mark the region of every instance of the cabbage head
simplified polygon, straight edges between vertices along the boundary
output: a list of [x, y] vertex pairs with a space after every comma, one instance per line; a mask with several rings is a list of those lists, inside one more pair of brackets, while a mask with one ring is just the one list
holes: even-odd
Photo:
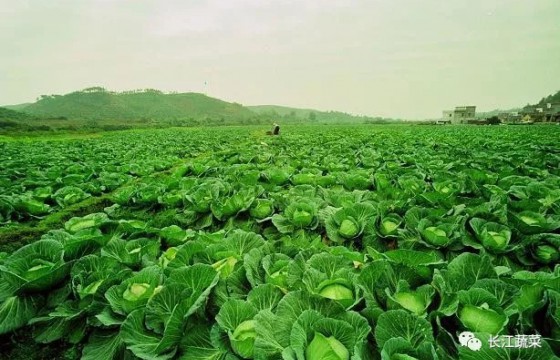
[[331, 317], [315, 310], [305, 310], [298, 318], [292, 329], [291, 347], [296, 354], [302, 354], [301, 358], [308, 360], [349, 360], [352, 358], [360, 359], [363, 354], [363, 346], [368, 332], [369, 326], [364, 318], [354, 312], [345, 312]]
[[135, 310], [145, 306], [153, 295], [161, 290], [162, 274], [162, 269], [158, 266], [152, 266], [143, 269], [135, 275], [124, 280], [121, 284], [115, 285], [109, 288], [105, 295], [111, 307], [112, 311], [118, 314], [125, 315], [129, 314]]
[[397, 236], [398, 230], [403, 220], [399, 215], [390, 213], [391, 214], [382, 215], [378, 217], [377, 222], [377, 232], [379, 236], [386, 238], [393, 238]]
[[508, 318], [501, 307], [497, 298], [487, 290], [480, 288], [472, 288], [467, 291], [463, 290], [458, 292], [459, 308], [457, 315], [462, 324], [469, 330], [473, 332], [482, 332], [492, 334], [498, 334], [508, 322]]
[[325, 226], [329, 239], [337, 243], [343, 243], [359, 237], [365, 232], [372, 230], [376, 215], [376, 210], [370, 203], [358, 203], [335, 211], [330, 213], [325, 220]]
[[69, 273], [71, 262], [64, 262], [64, 249], [62, 244], [55, 240], [50, 240], [46, 239], [32, 243], [21, 248], [5, 259], [0, 267], [0, 274], [2, 281], [7, 283], [15, 292], [32, 293], [52, 289], [62, 281]]
[[511, 239], [512, 232], [507, 226], [492, 222], [489, 222], [479, 218], [472, 218], [469, 223], [474, 232], [477, 239], [488, 251], [499, 252], [506, 250]]
[[287, 206], [282, 215], [278, 214], [273, 215], [272, 220], [273, 223], [280, 233], [290, 233], [298, 229], [307, 229], [314, 230], [318, 225], [318, 219], [317, 214], [318, 210], [316, 204], [307, 200], [300, 200], [294, 202]]
[[417, 228], [423, 241], [429, 246], [435, 248], [446, 247], [452, 243], [455, 240], [457, 232], [457, 224], [453, 222], [442, 222], [440, 217], [439, 219], [430, 216], [419, 220]]
[[265, 199], [257, 199], [253, 204], [250, 210], [250, 214], [253, 218], [258, 219], [264, 219], [272, 215], [274, 211], [273, 201]]
[[513, 218], [516, 227], [522, 234], [529, 235], [544, 233], [552, 233], [559, 229], [560, 229], [560, 215], [543, 215], [543, 214], [531, 211], [523, 211], [514, 215]]
[[337, 281], [327, 281], [327, 283], [320, 286], [318, 290], [318, 294], [323, 297], [338, 301], [344, 304], [351, 305], [354, 300], [354, 294], [352, 290], [352, 286], [341, 280]]
[[326, 359], [333, 360], [350, 360], [350, 353], [346, 347], [338, 340], [333, 336], [327, 337], [319, 332], [315, 332], [313, 339], [306, 349], [306, 359], [313, 360], [322, 360]]

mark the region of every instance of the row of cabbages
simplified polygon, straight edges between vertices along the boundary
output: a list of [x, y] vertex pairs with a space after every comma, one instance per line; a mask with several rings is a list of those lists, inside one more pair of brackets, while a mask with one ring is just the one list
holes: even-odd
[[133, 179], [164, 171], [177, 164], [186, 153], [194, 157], [204, 151], [217, 151], [223, 147], [225, 136], [232, 141], [231, 134], [222, 134], [211, 141], [194, 130], [187, 132], [175, 132], [168, 130], [145, 134], [140, 138], [131, 137], [130, 133], [109, 133], [102, 136], [83, 139], [68, 139], [64, 140], [38, 139], [32, 142], [26, 141], [13, 141], [2, 143], [0, 177], [0, 225], [11, 222], [25, 223], [45, 216], [60, 209], [79, 202], [91, 196], [99, 196], [112, 191]]
[[[415, 178], [395, 186], [382, 172], [374, 176], [375, 190], [349, 190], [341, 186], [327, 188], [305, 184], [285, 187], [255, 179], [253, 185], [211, 177], [190, 177], [172, 176], [156, 183], [151, 181], [121, 188], [111, 196], [115, 204], [111, 209], [164, 209], [173, 211], [170, 221], [193, 229], [243, 228], [260, 233], [268, 227], [286, 235], [300, 229], [326, 234], [331, 242], [360, 249], [367, 245], [388, 246], [391, 240], [398, 243], [399, 248], [482, 251], [497, 254], [514, 253], [522, 265], [553, 264], [560, 260], [559, 243], [557, 232], [560, 227], [560, 214], [557, 205], [560, 193], [521, 177], [514, 176], [500, 180], [499, 185], [480, 184], [481, 195], [463, 194], [451, 184], [433, 183], [428, 190], [419, 191], [420, 186], [427, 186], [424, 180]], [[388, 241], [379, 243], [380, 238]]]
[[[387, 359], [487, 359], [491, 356], [550, 359], [556, 358], [550, 348], [560, 336], [560, 268], [532, 272], [514, 269], [490, 255], [443, 253], [437, 250], [398, 249], [381, 252], [372, 244], [360, 252], [341, 246], [326, 246], [318, 236], [301, 229], [291, 231], [289, 235], [277, 233], [266, 239], [256, 233], [240, 230], [213, 233], [187, 231], [175, 226], [162, 229], [149, 228], [137, 221], [110, 220], [104, 213], [69, 220], [65, 230], [51, 231], [40, 240], [2, 258], [0, 262], [0, 334], [30, 325], [38, 342], [52, 342], [60, 339], [84, 346], [83, 359], [104, 359], [123, 358], [127, 352], [144, 359], [237, 359]], [[457, 345], [457, 335], [463, 331], [473, 331], [488, 349], [488, 337], [503, 334], [538, 332], [543, 338], [541, 347], [528, 349], [507, 348], [476, 352]], [[338, 225], [338, 235], [345, 239], [357, 230], [344, 219]]]

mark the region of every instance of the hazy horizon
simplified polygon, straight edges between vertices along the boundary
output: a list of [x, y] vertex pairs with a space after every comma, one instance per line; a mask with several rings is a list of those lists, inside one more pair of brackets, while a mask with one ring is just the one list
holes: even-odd
[[209, 96], [246, 105], [275, 105], [322, 110], [335, 110], [361, 115], [414, 119], [439, 117], [442, 110], [459, 105], [476, 105], [478, 112], [519, 107], [560, 90], [560, 1], [556, 0], [456, 0], [445, 2], [433, 0], [309, 1], [264, 2], [256, 0], [226, 1], [171, 1], [163, 2], [139, 0], [134, 2], [108, 0], [62, 1], [22, 1], [15, 3], [0, 0], [0, 42], [2, 49], [0, 60], [0, 105], [30, 102], [42, 94], [62, 94], [92, 86], [102, 86], [115, 91], [153, 87], [162, 91], [201, 92]]

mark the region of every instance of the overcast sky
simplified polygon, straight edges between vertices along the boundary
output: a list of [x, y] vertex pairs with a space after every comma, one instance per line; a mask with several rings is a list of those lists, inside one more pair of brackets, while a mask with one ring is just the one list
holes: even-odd
[[155, 88], [166, 91], [205, 92], [211, 96], [248, 105], [272, 104], [340, 111], [377, 116], [415, 118], [439, 118], [443, 109], [461, 105], [477, 105], [480, 110], [503, 109], [532, 103], [560, 89], [560, 0], [304, 0], [210, 0], [153, 1], [81, 0], [0, 0], [0, 104], [13, 104], [32, 101], [41, 94], [62, 94], [98, 84], [112, 90]]

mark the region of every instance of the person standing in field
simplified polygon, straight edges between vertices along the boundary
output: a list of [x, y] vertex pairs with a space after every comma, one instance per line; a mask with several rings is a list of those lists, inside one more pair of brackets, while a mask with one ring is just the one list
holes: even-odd
[[279, 135], [280, 129], [279, 125], [276, 123], [274, 123], [273, 126], [273, 130], [271, 131], [267, 131], [267, 135]]

